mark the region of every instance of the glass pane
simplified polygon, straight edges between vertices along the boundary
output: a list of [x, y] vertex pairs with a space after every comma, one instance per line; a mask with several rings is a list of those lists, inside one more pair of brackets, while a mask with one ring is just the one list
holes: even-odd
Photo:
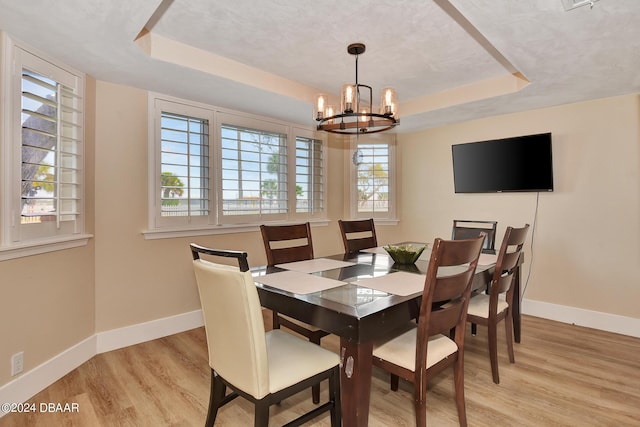
[[388, 194], [389, 187], [389, 148], [387, 144], [358, 144], [358, 150], [360, 151], [362, 160], [357, 169], [358, 211], [359, 212], [389, 212]]
[[160, 192], [161, 206], [160, 211], [162, 217], [183, 216], [204, 216], [209, 215], [209, 198], [208, 121], [204, 119], [184, 116], [166, 112], [161, 113], [161, 181]]
[[222, 161], [222, 188], [223, 204], [222, 211], [223, 215], [255, 215], [273, 213], [287, 213], [287, 174], [286, 135], [272, 133], [226, 125], [222, 125], [223, 140]]

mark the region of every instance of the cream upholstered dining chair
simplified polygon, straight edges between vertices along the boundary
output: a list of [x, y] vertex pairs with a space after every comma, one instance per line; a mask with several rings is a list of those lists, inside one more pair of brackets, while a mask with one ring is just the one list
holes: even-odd
[[424, 285], [418, 323], [408, 322], [403, 331], [395, 331], [389, 339], [384, 339], [374, 344], [373, 355], [373, 364], [391, 373], [391, 389], [397, 391], [399, 378], [412, 382], [414, 386], [414, 401], [416, 426], [422, 427], [426, 426], [426, 402], [427, 382], [450, 365], [454, 368], [455, 399], [460, 426], [467, 426], [464, 392], [464, 344], [467, 306], [470, 298], [471, 286], [485, 235], [481, 233], [477, 238], [453, 241], [447, 241], [437, 238], [434, 242]]
[[[193, 264], [201, 302], [206, 332], [211, 373], [211, 391], [206, 426], [213, 426], [219, 408], [240, 395], [255, 404], [255, 426], [268, 426], [270, 406], [325, 379], [329, 380], [329, 401], [291, 422], [298, 425], [330, 410], [331, 426], [341, 426], [339, 356], [317, 345], [280, 330], [265, 331], [257, 289], [248, 268], [246, 252], [218, 250], [191, 244]], [[219, 264], [199, 258], [202, 253], [209, 255], [236, 258], [241, 268]], [[226, 396], [227, 386], [234, 391]]]
[[[287, 225], [264, 225], [260, 227], [266, 254], [268, 266], [291, 262], [309, 260], [314, 259], [310, 223]], [[328, 332], [290, 317], [273, 312], [273, 328], [278, 329], [282, 326], [304, 336], [314, 343], [320, 345], [321, 338], [329, 334]], [[319, 386], [313, 386], [312, 391], [312, 399], [314, 403], [319, 403]]]
[[507, 347], [510, 363], [515, 363], [513, 343], [513, 321], [511, 308], [513, 304], [513, 299], [521, 297], [514, 295], [513, 281], [518, 267], [518, 263], [528, 231], [529, 223], [521, 228], [507, 227], [499, 250], [493, 277], [489, 286], [488, 294], [484, 293], [475, 295], [471, 298], [468, 309], [467, 320], [473, 324], [488, 326], [488, 334], [489, 352], [493, 381], [498, 385], [499, 377], [497, 351], [497, 325], [500, 321], [505, 320], [505, 326]]
[[480, 232], [484, 232], [486, 235], [482, 253], [495, 254], [495, 241], [497, 229], [497, 221], [475, 220], [453, 220], [452, 235], [452, 240], [465, 239], [477, 237]]
[[378, 247], [374, 221], [371, 217], [371, 219], [355, 220], [350, 220], [346, 221], [342, 220], [338, 221], [340, 229], [345, 250], [345, 253], [349, 254], [364, 249]]

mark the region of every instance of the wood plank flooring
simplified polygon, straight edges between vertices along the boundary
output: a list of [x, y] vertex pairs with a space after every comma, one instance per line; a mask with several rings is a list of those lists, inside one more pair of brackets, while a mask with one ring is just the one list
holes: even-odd
[[[491, 379], [485, 328], [478, 327], [478, 336], [466, 335], [465, 374], [467, 413], [469, 426], [640, 426], [640, 339], [524, 316], [522, 344], [515, 344], [516, 364], [509, 365], [503, 335], [499, 334], [499, 359], [501, 384], [495, 385]], [[1, 427], [81, 426], [202, 426], [206, 415], [209, 393], [209, 371], [204, 328], [193, 330], [96, 356], [29, 400], [35, 403], [78, 403], [79, 412], [73, 413], [8, 414], [0, 419]], [[374, 369], [369, 426], [414, 426], [411, 385], [402, 381], [398, 392], [390, 392], [385, 372]], [[457, 426], [458, 422], [453, 397], [452, 372], [440, 376], [430, 387], [428, 397], [428, 422], [433, 426]], [[312, 406], [310, 389], [271, 408], [271, 425], [282, 425]], [[253, 426], [253, 406], [240, 397], [219, 411], [216, 426]], [[338, 338], [330, 336], [323, 338], [323, 346], [338, 351]], [[330, 426], [327, 415], [308, 425]], [[326, 384], [323, 384], [321, 398], [326, 399]], [[270, 325], [270, 316], [265, 314], [265, 324]]]

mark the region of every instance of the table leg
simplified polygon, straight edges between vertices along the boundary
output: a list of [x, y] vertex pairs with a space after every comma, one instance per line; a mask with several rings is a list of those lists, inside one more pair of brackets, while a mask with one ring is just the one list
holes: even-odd
[[340, 341], [341, 371], [341, 387], [342, 409], [343, 427], [366, 427], [368, 424], [368, 419], [372, 374], [372, 351], [373, 347], [371, 342], [365, 343], [354, 343], [342, 338]]

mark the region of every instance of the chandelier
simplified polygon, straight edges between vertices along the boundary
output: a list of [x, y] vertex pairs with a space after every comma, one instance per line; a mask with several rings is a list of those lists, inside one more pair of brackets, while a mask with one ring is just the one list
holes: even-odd
[[382, 132], [391, 129], [399, 124], [398, 103], [396, 92], [393, 88], [388, 87], [383, 89], [381, 94], [379, 112], [374, 113], [372, 90], [370, 86], [358, 83], [358, 56], [365, 52], [365, 45], [361, 43], [354, 43], [349, 45], [347, 49], [348, 53], [355, 56], [355, 84], [345, 84], [342, 89], [341, 96], [341, 107], [339, 111], [332, 105], [328, 105], [328, 95], [322, 94], [317, 96], [314, 108], [314, 117], [317, 122], [317, 130], [341, 134], [358, 134]]

